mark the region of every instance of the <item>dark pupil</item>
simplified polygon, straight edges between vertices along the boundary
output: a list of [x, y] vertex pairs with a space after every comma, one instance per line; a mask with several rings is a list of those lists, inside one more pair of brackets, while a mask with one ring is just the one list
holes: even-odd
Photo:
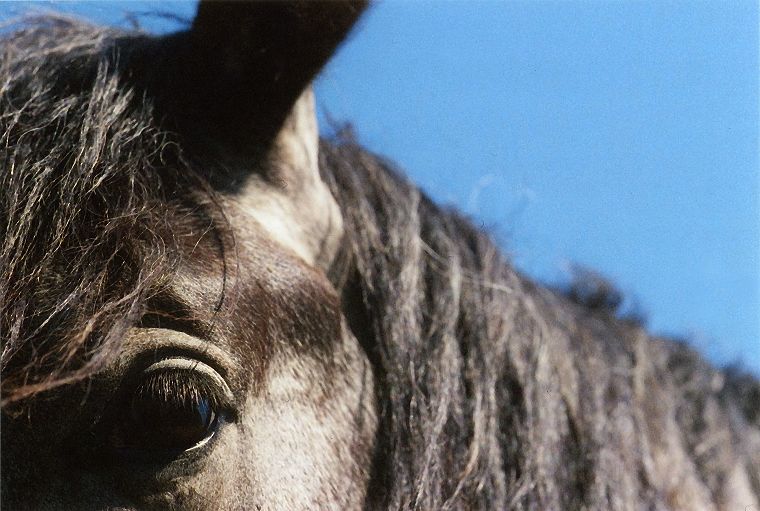
[[130, 438], [127, 443], [134, 447], [153, 450], [185, 450], [190, 448], [207, 437], [210, 433], [215, 421], [215, 414], [208, 400], [203, 398], [195, 402], [185, 402], [162, 399], [157, 396], [138, 394], [133, 399], [131, 409], [130, 425], [125, 429]]

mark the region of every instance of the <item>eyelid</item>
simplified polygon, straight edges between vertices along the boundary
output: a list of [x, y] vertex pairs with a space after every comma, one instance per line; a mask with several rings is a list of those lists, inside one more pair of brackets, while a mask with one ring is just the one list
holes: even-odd
[[237, 390], [239, 375], [243, 373], [243, 369], [240, 364], [230, 351], [217, 346], [209, 340], [192, 336], [180, 331], [161, 328], [131, 328], [128, 333], [122, 354], [115, 369], [115, 373], [124, 373], [135, 367], [148, 367], [150, 363], [159, 362], [165, 359], [182, 358], [194, 361], [201, 361], [212, 368], [215, 373], [221, 376], [225, 383]]
[[186, 372], [195, 376], [201, 375], [214, 383], [214, 387], [221, 391], [220, 397], [223, 404], [230, 408], [233, 408], [234, 396], [232, 392], [222, 376], [213, 368], [200, 360], [176, 356], [172, 356], [156, 361], [143, 370], [143, 378], [148, 379], [153, 374], [167, 372]]

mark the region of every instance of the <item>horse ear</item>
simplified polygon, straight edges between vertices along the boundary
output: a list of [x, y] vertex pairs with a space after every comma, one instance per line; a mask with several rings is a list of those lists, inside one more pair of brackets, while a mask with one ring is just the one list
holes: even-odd
[[185, 57], [179, 79], [185, 81], [189, 90], [190, 110], [203, 113], [204, 121], [211, 129], [223, 131], [225, 139], [248, 145], [272, 141], [303, 91], [345, 38], [366, 6], [366, 2], [307, 1], [289, 2], [278, 1], [258, 2], [226, 1], [201, 1], [191, 29], [184, 41]]
[[257, 2], [201, 1], [191, 30], [165, 38], [154, 50], [153, 57], [133, 64], [148, 66], [159, 73], [148, 73], [155, 81], [146, 85], [162, 118], [174, 123], [189, 150], [197, 157], [220, 161], [225, 165], [210, 165], [208, 179], [215, 188], [225, 192], [224, 199], [240, 229], [258, 225], [268, 231], [272, 237], [314, 266], [329, 268], [342, 236], [342, 217], [335, 201], [319, 174], [318, 153], [319, 142], [313, 97], [309, 84], [345, 38], [366, 6], [366, 2], [317, 1]]

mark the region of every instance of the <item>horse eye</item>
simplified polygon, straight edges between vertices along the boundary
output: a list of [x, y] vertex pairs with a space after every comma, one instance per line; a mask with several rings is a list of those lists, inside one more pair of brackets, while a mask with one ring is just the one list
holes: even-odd
[[131, 405], [129, 430], [141, 448], [151, 450], [184, 451], [198, 445], [212, 436], [216, 425], [217, 415], [207, 398], [202, 398], [196, 403], [181, 403], [168, 400], [163, 400], [155, 396], [138, 395], [134, 397]]
[[185, 391], [160, 384], [153, 380], [139, 386], [134, 392], [123, 410], [121, 423], [116, 425], [111, 436], [111, 445], [118, 451], [123, 453], [145, 455], [173, 455], [202, 446], [214, 436], [219, 424], [220, 412], [212, 395], [204, 395], [204, 390], [187, 383], [177, 385]]

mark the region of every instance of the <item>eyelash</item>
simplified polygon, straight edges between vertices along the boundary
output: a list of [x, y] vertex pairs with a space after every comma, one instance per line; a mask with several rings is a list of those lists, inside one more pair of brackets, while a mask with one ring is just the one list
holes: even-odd
[[198, 405], [203, 399], [208, 400], [213, 407], [227, 413], [233, 408], [228, 400], [217, 386], [208, 381], [208, 377], [203, 376], [196, 372], [186, 369], [165, 369], [153, 371], [143, 378], [130, 394], [130, 396], [143, 396], [151, 398], [158, 398], [167, 402], [184, 405]]

